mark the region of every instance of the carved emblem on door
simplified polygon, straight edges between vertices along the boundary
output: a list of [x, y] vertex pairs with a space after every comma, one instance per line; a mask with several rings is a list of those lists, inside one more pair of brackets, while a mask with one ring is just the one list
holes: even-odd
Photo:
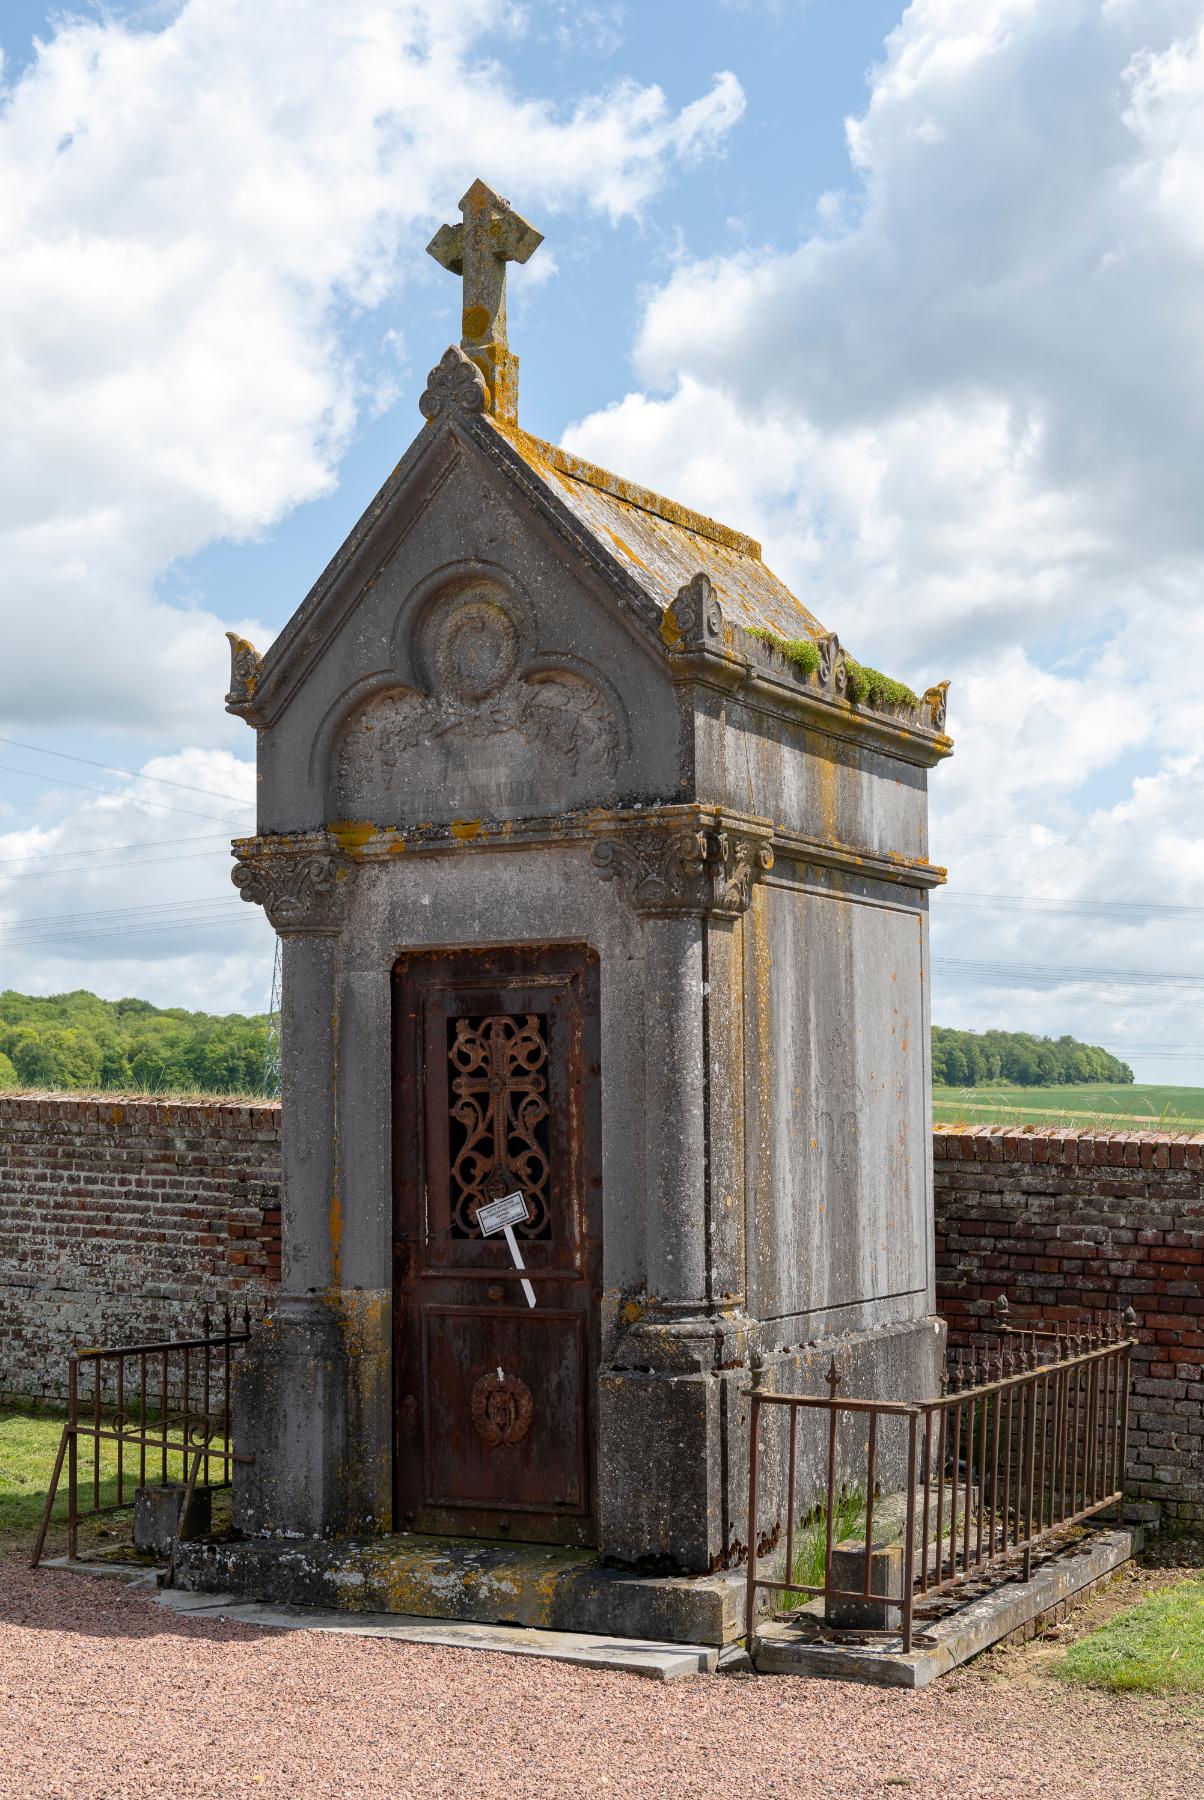
[[522, 1441], [530, 1430], [534, 1409], [533, 1398], [529, 1389], [520, 1377], [489, 1372], [477, 1381], [471, 1394], [471, 1415], [477, 1431], [484, 1441], [492, 1447], [502, 1444], [514, 1445]]

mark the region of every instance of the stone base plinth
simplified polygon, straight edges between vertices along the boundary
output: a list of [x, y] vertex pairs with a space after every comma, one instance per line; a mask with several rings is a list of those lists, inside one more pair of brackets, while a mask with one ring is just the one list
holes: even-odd
[[198, 1592], [231, 1594], [282, 1604], [503, 1624], [717, 1646], [729, 1645], [744, 1633], [744, 1576], [740, 1570], [700, 1577], [644, 1575], [604, 1565], [588, 1552], [534, 1545], [508, 1545], [403, 1534], [377, 1539], [303, 1542], [262, 1539], [182, 1543], [177, 1563], [176, 1587]]

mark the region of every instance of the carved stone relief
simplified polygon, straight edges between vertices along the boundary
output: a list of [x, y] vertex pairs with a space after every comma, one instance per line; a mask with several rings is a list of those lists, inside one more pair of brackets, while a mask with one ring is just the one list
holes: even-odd
[[521, 668], [521, 635], [516, 616], [495, 584], [483, 582], [467, 587], [435, 609], [422, 629], [418, 660], [431, 676], [431, 692], [397, 688], [372, 696], [354, 712], [337, 743], [335, 776], [340, 813], [385, 824], [443, 816], [512, 817], [612, 798], [623, 745], [610, 702], [593, 682], [567, 668]]
[[765, 841], [733, 831], [652, 825], [609, 835], [595, 845], [590, 855], [595, 868], [604, 880], [622, 879], [634, 909], [649, 914], [709, 912], [733, 918], [744, 912], [751, 902], [753, 881], [773, 867], [773, 851]]
[[342, 925], [352, 884], [353, 868], [338, 856], [324, 853], [294, 855], [274, 847], [263, 849], [238, 861], [230, 875], [243, 900], [263, 906], [273, 927], [280, 932], [338, 930]]

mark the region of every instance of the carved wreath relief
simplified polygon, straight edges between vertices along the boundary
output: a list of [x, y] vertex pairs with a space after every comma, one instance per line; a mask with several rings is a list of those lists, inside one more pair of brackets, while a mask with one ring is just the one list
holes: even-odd
[[541, 810], [541, 789], [548, 809], [585, 797], [602, 798], [613, 785], [620, 754], [619, 734], [609, 706], [595, 684], [566, 669], [522, 671], [518, 630], [508, 610], [484, 587], [439, 610], [422, 638], [432, 681], [432, 692], [393, 691], [373, 697], [353, 717], [338, 748], [337, 787], [348, 816], [375, 816], [398, 804], [428, 818], [431, 792], [443, 794], [454, 816]]
[[476, 1381], [471, 1396], [471, 1415], [476, 1430], [487, 1445], [494, 1448], [500, 1444], [515, 1445], [527, 1437], [533, 1417], [533, 1396], [522, 1378], [500, 1372], [487, 1373]]

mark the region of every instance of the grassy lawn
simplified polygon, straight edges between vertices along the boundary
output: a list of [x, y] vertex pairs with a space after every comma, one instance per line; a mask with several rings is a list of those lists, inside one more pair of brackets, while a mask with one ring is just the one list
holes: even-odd
[[1190, 1580], [1148, 1595], [1145, 1599], [1118, 1614], [1070, 1648], [1053, 1672], [1061, 1678], [1115, 1691], [1204, 1693], [1204, 1580]]
[[1042, 1088], [1007, 1086], [964, 1088], [933, 1088], [933, 1114], [936, 1125], [957, 1123], [1043, 1126], [1106, 1130], [1139, 1128], [1192, 1131], [1204, 1130], [1204, 1089], [1151, 1084], [1088, 1084]]
[[[33, 1407], [0, 1409], [0, 1545], [18, 1549], [24, 1542], [32, 1549], [59, 1445], [65, 1414], [56, 1410]], [[99, 1503], [101, 1507], [117, 1504], [118, 1445], [107, 1441], [100, 1446]], [[93, 1506], [92, 1449], [85, 1439], [79, 1446], [80, 1510]], [[123, 1452], [125, 1502], [131, 1505], [139, 1470], [137, 1453], [126, 1447]], [[52, 1517], [60, 1529], [51, 1536], [59, 1537], [67, 1519], [67, 1473], [65, 1464]], [[88, 1531], [106, 1528], [123, 1535], [129, 1530], [130, 1513], [120, 1513]], [[168, 1479], [181, 1480], [181, 1457], [169, 1458]], [[148, 1456], [148, 1479], [158, 1478], [159, 1465], [151, 1466]]]
[[[27, 1536], [31, 1544], [37, 1529], [62, 1430], [63, 1415], [33, 1410], [6, 1410], [0, 1413], [0, 1541]], [[66, 1516], [65, 1492], [55, 1510]]]
[[[802, 1586], [823, 1586], [826, 1556], [826, 1515], [823, 1505], [817, 1505], [810, 1517], [801, 1521], [796, 1532], [792, 1581]], [[838, 1544], [848, 1538], [863, 1534], [865, 1525], [865, 1497], [858, 1492], [840, 1494], [833, 1513], [833, 1544]], [[775, 1596], [777, 1610], [790, 1611], [807, 1604], [810, 1596], [779, 1590]]]

